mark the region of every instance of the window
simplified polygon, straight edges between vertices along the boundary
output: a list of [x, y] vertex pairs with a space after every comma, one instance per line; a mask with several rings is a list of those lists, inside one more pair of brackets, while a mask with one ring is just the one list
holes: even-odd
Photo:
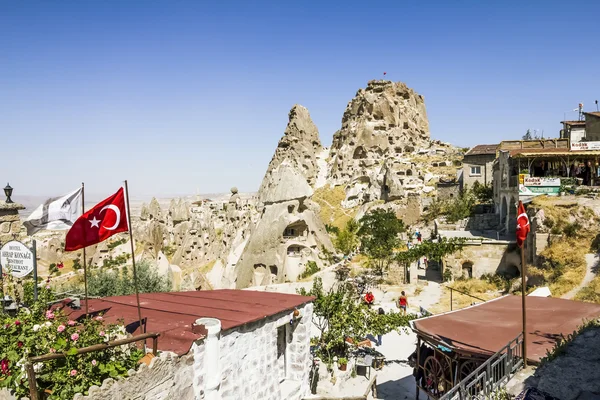
[[481, 166], [471, 166], [470, 169], [470, 175], [473, 176], [477, 175], [477, 176], [481, 175]]
[[286, 352], [287, 344], [286, 331], [287, 325], [283, 325], [277, 328], [277, 369], [278, 377], [280, 382], [286, 379]]

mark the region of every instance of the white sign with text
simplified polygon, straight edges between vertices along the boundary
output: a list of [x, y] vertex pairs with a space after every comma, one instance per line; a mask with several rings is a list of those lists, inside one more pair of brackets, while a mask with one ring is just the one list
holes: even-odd
[[34, 261], [33, 252], [21, 242], [17, 241], [11, 241], [4, 244], [0, 250], [0, 265], [6, 270], [10, 269], [12, 275], [16, 278], [23, 278], [32, 272], [34, 268]]
[[600, 142], [598, 141], [591, 141], [589, 142], [579, 142], [571, 143], [571, 150], [574, 151], [598, 150], [600, 150]]

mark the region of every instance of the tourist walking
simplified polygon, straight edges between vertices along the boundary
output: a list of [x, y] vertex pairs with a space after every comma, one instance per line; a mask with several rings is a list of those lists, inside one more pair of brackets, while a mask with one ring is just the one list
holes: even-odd
[[[377, 336], [377, 345], [380, 346], [382, 345], [382, 336], [383, 335], [379, 334]], [[386, 312], [382, 309], [384, 308], [379, 308], [378, 313], [380, 315], [384, 315], [385, 313]]]
[[403, 292], [402, 290], [401, 295], [398, 300], [398, 304], [399, 308], [403, 311], [403, 315], [406, 315], [406, 311], [408, 306], [408, 300], [406, 295], [404, 291]]

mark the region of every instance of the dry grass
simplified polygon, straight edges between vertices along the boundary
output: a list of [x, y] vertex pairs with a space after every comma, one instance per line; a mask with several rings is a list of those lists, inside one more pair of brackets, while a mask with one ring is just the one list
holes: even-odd
[[544, 224], [551, 229], [551, 233], [558, 234], [563, 234], [563, 238], [554, 242], [540, 253], [543, 262], [540, 268], [530, 267], [527, 275], [540, 278], [548, 285], [554, 297], [560, 297], [574, 288], [581, 283], [585, 275], [586, 269], [585, 254], [592, 252], [592, 244], [598, 233], [597, 224], [598, 219], [591, 208], [579, 204], [576, 200], [557, 197], [540, 196], [533, 199], [533, 205], [544, 210], [546, 220]]
[[549, 246], [540, 254], [546, 261], [545, 267], [535, 269], [531, 272], [543, 274], [545, 282], [550, 282], [549, 287], [553, 296], [558, 297], [568, 292], [580, 284], [585, 275], [586, 267], [585, 254], [589, 252], [591, 241], [589, 238], [582, 237], [575, 239], [564, 239], [553, 243]]
[[332, 188], [327, 185], [316, 190], [311, 199], [320, 205], [320, 217], [323, 223], [337, 227], [341, 229], [344, 228], [347, 222], [357, 214], [358, 207], [350, 209], [345, 209], [340, 205], [346, 196], [344, 186], [336, 186]]
[[[499, 288], [494, 284], [485, 280], [479, 279], [470, 279], [468, 280], [451, 282], [448, 286], [442, 286], [442, 294], [439, 302], [428, 310], [435, 314], [451, 311], [450, 302], [450, 292], [449, 287], [459, 290], [481, 299], [488, 301], [499, 297], [503, 295], [502, 290], [505, 288]], [[453, 291], [452, 298], [452, 310], [458, 310], [470, 306], [474, 303], [481, 303], [481, 301], [466, 295]]]
[[596, 276], [588, 286], [582, 289], [576, 294], [575, 299], [576, 300], [595, 303], [600, 304], [600, 276]]
[[199, 268], [199, 272], [204, 275], [208, 274], [212, 269], [214, 266], [216, 262], [216, 260], [213, 260], [211, 261]]

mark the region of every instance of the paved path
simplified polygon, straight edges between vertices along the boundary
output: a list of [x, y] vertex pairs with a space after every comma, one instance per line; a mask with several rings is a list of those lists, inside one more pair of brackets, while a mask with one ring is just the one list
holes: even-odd
[[[416, 350], [416, 336], [409, 327], [407, 333], [400, 334], [395, 331], [383, 336], [382, 345], [375, 348], [386, 356], [386, 363], [382, 370], [377, 371], [377, 399], [384, 400], [393, 400], [414, 399], [416, 391], [415, 381], [412, 375], [414, 369], [408, 365], [407, 359]], [[420, 294], [409, 300], [411, 311], [417, 312], [420, 305], [426, 309], [439, 302], [442, 292], [440, 285], [437, 282], [429, 281], [427, 286], [424, 286]], [[427, 397], [422, 394], [421, 397]]]
[[561, 298], [566, 299], [573, 299], [578, 292], [583, 288], [589, 285], [596, 275], [595, 271], [598, 265], [599, 261], [598, 255], [594, 254], [586, 254], [585, 258], [587, 266], [586, 269], [586, 273], [580, 285], [576, 287], [562, 296]]

